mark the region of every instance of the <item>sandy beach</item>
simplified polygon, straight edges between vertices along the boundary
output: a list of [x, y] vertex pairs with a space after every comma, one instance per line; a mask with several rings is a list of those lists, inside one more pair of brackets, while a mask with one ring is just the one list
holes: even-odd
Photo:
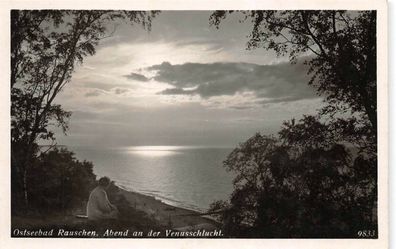
[[198, 212], [190, 210], [169, 205], [158, 200], [153, 197], [130, 191], [125, 190], [120, 188], [119, 193], [123, 195], [133, 208], [144, 212], [148, 214], [151, 218], [155, 219], [158, 223], [164, 226], [168, 226], [176, 230], [190, 230], [201, 229], [212, 230], [218, 228], [219, 224], [213, 220], [203, 216]]

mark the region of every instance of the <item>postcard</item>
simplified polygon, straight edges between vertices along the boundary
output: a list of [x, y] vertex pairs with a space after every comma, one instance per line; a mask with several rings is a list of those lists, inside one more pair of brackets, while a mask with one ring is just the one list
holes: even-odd
[[221, 246], [242, 248], [388, 248], [388, 231], [387, 42], [387, 7], [385, 1], [249, 1], [243, 2], [211, 1], [198, 2], [186, 1], [92, 2], [14, 1], [1, 4], [2, 27], [5, 35], [1, 38], [3, 79], [1, 107], [3, 183], [1, 208], [7, 219], [2, 222], [0, 240], [9, 248], [66, 248], [82, 246], [92, 248], [213, 248]]

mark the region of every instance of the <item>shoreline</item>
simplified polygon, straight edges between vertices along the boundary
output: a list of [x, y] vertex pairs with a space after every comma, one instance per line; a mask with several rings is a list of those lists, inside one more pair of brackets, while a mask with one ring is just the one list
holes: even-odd
[[[114, 184], [120, 189], [127, 192], [133, 193], [147, 197], [153, 198], [157, 201], [161, 202], [164, 204], [177, 208], [184, 209], [190, 211], [199, 213], [203, 213], [205, 211], [198, 208], [190, 207], [187, 205], [184, 206], [183, 203], [175, 200], [163, 198], [163, 197], [148, 193], [140, 192], [136, 190], [134, 190], [118, 183], [116, 182], [118, 181], [114, 181]], [[180, 203], [181, 205], [176, 204], [176, 203]]]
[[201, 212], [171, 205], [164, 202], [152, 196], [147, 195], [133, 191], [124, 189], [124, 188], [117, 185], [119, 189], [119, 194], [123, 195], [133, 208], [140, 211], [144, 212], [161, 225], [169, 226], [176, 230], [183, 231], [190, 231], [200, 229], [212, 230], [217, 229], [222, 225], [214, 220], [210, 218], [203, 216]]

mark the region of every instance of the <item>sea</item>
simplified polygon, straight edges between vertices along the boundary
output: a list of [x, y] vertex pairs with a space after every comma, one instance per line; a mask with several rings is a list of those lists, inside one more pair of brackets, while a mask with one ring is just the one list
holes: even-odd
[[233, 148], [219, 147], [191, 146], [136, 146], [111, 148], [91, 147], [85, 147], [79, 146], [68, 148], [74, 152], [77, 159], [91, 161], [94, 165], [94, 172], [98, 177], [107, 176], [119, 186], [122, 188], [151, 196], [168, 204], [179, 207], [202, 212], [206, 211], [211, 203], [217, 200], [228, 200], [233, 190], [232, 181], [234, 177], [233, 173], [228, 171], [224, 168], [222, 163]]

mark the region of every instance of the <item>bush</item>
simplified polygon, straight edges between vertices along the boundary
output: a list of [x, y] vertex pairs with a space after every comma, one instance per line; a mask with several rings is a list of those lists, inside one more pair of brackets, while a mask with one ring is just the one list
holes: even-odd
[[237, 172], [233, 182], [234, 188], [228, 206], [219, 202], [212, 205], [210, 209], [225, 208], [221, 218], [229, 236], [248, 237], [296, 238], [301, 237], [345, 238], [358, 237], [358, 231], [364, 229], [377, 229], [376, 211], [377, 187], [377, 162], [376, 155], [361, 151], [354, 151], [355, 147], [334, 139], [334, 130], [329, 126], [321, 125], [320, 135], [312, 125], [317, 127], [319, 123], [315, 120], [308, 118], [297, 124], [293, 123], [283, 128], [279, 138], [257, 134], [252, 137], [231, 152], [224, 162], [224, 166], [230, 171]]
[[81, 162], [75, 159], [74, 153], [64, 149], [55, 149], [47, 153], [44, 153], [39, 156], [29, 172], [28, 179], [29, 201], [29, 206], [39, 211], [59, 211], [81, 206], [83, 202], [87, 200], [90, 191], [95, 185], [95, 176], [93, 172], [93, 163], [85, 161]]

